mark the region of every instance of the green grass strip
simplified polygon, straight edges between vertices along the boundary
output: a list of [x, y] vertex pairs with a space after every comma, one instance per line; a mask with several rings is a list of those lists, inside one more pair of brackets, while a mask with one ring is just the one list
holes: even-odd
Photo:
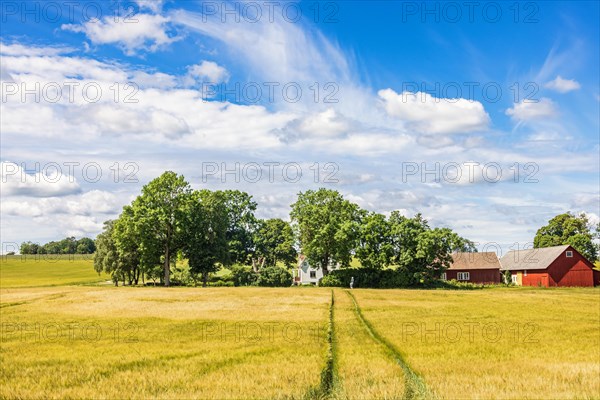
[[358, 318], [372, 338], [385, 347], [386, 351], [391, 355], [402, 369], [404, 373], [405, 381], [405, 386], [404, 399], [434, 399], [435, 395], [430, 390], [421, 376], [411, 369], [401, 353], [396, 347], [376, 331], [373, 326], [364, 316], [361, 309], [356, 300], [355, 296], [350, 291], [345, 290], [352, 300], [355, 306], [355, 311]]
[[334, 292], [332, 289], [331, 294], [331, 301], [329, 305], [329, 309], [327, 337], [327, 352], [324, 366], [320, 375], [320, 382], [319, 386], [310, 388], [303, 396], [304, 399], [326, 399], [335, 398], [334, 391], [338, 384], [338, 382], [335, 353], [335, 337], [334, 314], [335, 299]]
[[334, 345], [335, 340], [334, 313], [335, 298], [333, 290], [331, 292], [331, 300], [329, 310], [329, 316], [327, 338], [328, 347], [327, 351], [325, 367], [323, 369], [321, 373], [321, 382], [320, 387], [321, 393], [325, 396], [331, 396], [333, 391], [336, 378], [335, 358], [334, 356], [335, 352]]

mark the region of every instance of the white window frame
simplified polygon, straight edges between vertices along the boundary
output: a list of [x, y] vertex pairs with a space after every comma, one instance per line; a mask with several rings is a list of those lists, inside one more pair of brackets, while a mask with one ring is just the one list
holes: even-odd
[[518, 278], [516, 274], [512, 274], [511, 277], [511, 279], [512, 283], [517, 284], [518, 282]]
[[470, 272], [457, 272], [457, 280], [460, 281], [469, 281], [470, 279]]
[[566, 251], [566, 257], [568, 258], [572, 258], [573, 256], [573, 251]]
[[309, 275], [310, 279], [315, 279], [317, 278], [316, 273], [316, 271], [309, 271]]
[[445, 272], [444, 271], [441, 275], [440, 279], [444, 281], [448, 280], [447, 279], [447, 273]]

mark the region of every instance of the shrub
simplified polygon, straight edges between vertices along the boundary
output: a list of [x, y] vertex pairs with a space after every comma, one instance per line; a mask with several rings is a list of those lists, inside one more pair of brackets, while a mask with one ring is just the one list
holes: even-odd
[[253, 285], [256, 281], [257, 277], [256, 273], [252, 271], [251, 267], [245, 266], [238, 265], [230, 267], [231, 273], [231, 278], [234, 286], [246, 286]]
[[228, 280], [224, 280], [218, 279], [219, 280], [212, 281], [207, 283], [207, 286], [212, 287], [233, 287], [234, 285], [233, 281]]
[[256, 280], [256, 286], [277, 287], [282, 287], [291, 286], [292, 282], [292, 276], [290, 272], [282, 268], [278, 267], [266, 267], [261, 269]]
[[467, 290], [480, 289], [484, 288], [487, 285], [467, 282], [458, 281], [454, 279], [447, 281], [441, 281], [435, 286], [437, 287], [445, 289]]
[[343, 283], [340, 277], [334, 274], [329, 273], [326, 277], [325, 275], [319, 282], [319, 286], [326, 287], [342, 287]]

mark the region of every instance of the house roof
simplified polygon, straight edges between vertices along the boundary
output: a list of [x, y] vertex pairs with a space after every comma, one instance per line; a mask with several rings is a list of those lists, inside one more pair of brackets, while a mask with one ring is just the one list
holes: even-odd
[[452, 254], [453, 261], [448, 270], [463, 270], [500, 269], [500, 262], [495, 252], [477, 252], [473, 253], [467, 252], [456, 252]]
[[561, 245], [561, 246], [557, 246], [542, 248], [538, 248], [523, 250], [510, 251], [500, 259], [502, 270], [543, 270], [549, 267], [551, 263], [559, 257], [570, 245]]

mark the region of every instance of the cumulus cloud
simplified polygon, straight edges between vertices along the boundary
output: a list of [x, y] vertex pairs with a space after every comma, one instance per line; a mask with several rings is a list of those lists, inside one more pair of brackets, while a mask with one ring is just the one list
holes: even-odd
[[8, 200], [3, 202], [2, 209], [3, 214], [16, 216], [33, 217], [40, 217], [45, 216], [50, 217], [56, 214], [88, 216], [96, 214], [105, 214], [116, 213], [120, 207], [114, 194], [104, 191], [96, 190], [92, 190], [79, 195], [73, 195], [66, 197], [53, 197], [25, 200]]
[[426, 134], [438, 134], [461, 133], [480, 131], [487, 129], [490, 119], [483, 106], [480, 102], [460, 98], [454, 99], [435, 98], [427, 93], [420, 92], [414, 93], [408, 92], [398, 93], [391, 89], [387, 89], [377, 92], [387, 113], [391, 116], [396, 117], [406, 122], [408, 128]]
[[171, 138], [177, 138], [192, 132], [185, 119], [177, 115], [149, 105], [145, 108], [141, 108], [135, 105], [128, 105], [102, 104], [96, 105], [92, 104], [82, 108], [80, 113], [72, 121], [82, 125], [87, 125], [90, 121], [94, 121], [93, 127], [89, 127], [97, 132], [100, 135], [117, 135], [138, 134], [153, 135], [158, 137]]
[[169, 35], [168, 30], [169, 18], [160, 15], [140, 13], [135, 15], [130, 18], [116, 18], [107, 16], [100, 20], [94, 19], [80, 25], [76, 24], [62, 24], [61, 29], [85, 34], [92, 43], [97, 44], [118, 44], [127, 55], [134, 55], [140, 50], [154, 52], [177, 40], [178, 37]]
[[44, 170], [31, 172], [25, 170], [22, 166], [12, 162], [0, 162], [1, 170], [1, 174], [2, 196], [23, 196], [40, 197], [63, 196], [80, 192], [81, 189], [75, 177], [66, 174], [57, 163], [58, 169], [50, 165], [46, 165]]
[[536, 120], [554, 117], [558, 114], [558, 109], [555, 103], [550, 98], [541, 98], [538, 102], [524, 100], [520, 103], [516, 103], [513, 107], [506, 110], [506, 114], [516, 121], [523, 121]]
[[548, 82], [543, 86], [549, 89], [562, 93], [566, 93], [572, 91], [580, 89], [580, 84], [576, 80], [570, 79], [564, 79], [559, 75], [553, 80]]
[[338, 138], [347, 134], [349, 130], [353, 128], [353, 123], [330, 107], [329, 109], [322, 112], [310, 114], [306, 116], [292, 120], [282, 129], [275, 130], [275, 133], [283, 142], [288, 143], [304, 139], [317, 137], [322, 138]]
[[229, 72], [223, 67], [214, 62], [204, 60], [199, 64], [188, 67], [188, 72], [186, 78], [186, 84], [190, 86], [197, 82], [216, 83], [226, 82], [229, 78]]

